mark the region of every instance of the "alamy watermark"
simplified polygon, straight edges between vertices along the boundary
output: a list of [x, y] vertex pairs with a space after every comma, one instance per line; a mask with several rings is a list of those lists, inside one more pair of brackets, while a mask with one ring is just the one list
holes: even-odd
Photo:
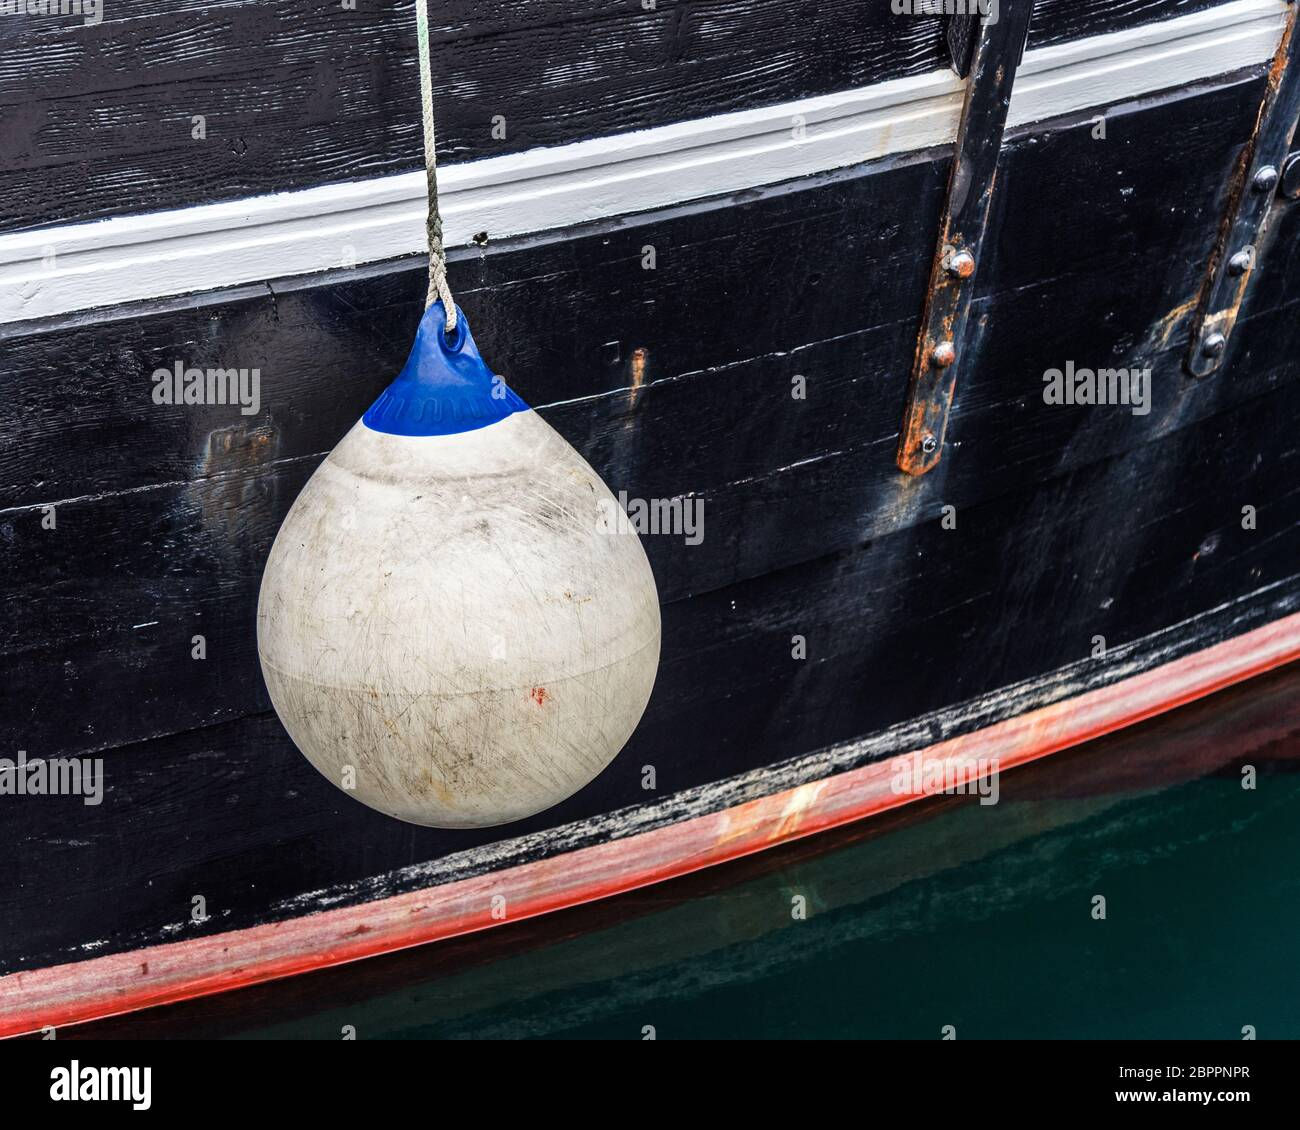
[[0, 796], [81, 795], [86, 806], [98, 806], [103, 800], [103, 758], [78, 758], [28, 759], [25, 750], [18, 750], [17, 759], [0, 758]]
[[178, 359], [171, 369], [159, 368], [150, 376], [155, 385], [152, 391], [153, 403], [160, 405], [240, 405], [241, 414], [247, 416], [256, 415], [260, 409], [260, 369], [234, 368], [188, 368]]
[[597, 503], [597, 529], [602, 534], [625, 534], [633, 532], [641, 535], [662, 534], [682, 537], [686, 545], [695, 546], [701, 543], [704, 536], [703, 499], [698, 497], [683, 497], [647, 499], [630, 498], [626, 491], [620, 491], [616, 499], [600, 499]]
[[1111, 368], [1095, 369], [1076, 367], [1073, 361], [1067, 361], [1064, 370], [1053, 368], [1046, 370], [1043, 375], [1044, 386], [1043, 395], [1044, 403], [1050, 405], [1129, 405], [1134, 416], [1143, 416], [1151, 412], [1151, 369]]
[[949, 16], [958, 15], [978, 16], [989, 25], [997, 23], [999, 16], [1000, 0], [891, 0], [891, 11], [897, 15]]
[[86, 26], [96, 26], [101, 22], [103, 13], [103, 0], [0, 0], [0, 16], [9, 15], [80, 15]]
[[919, 751], [894, 758], [892, 764], [891, 790], [895, 795], [926, 796], [950, 794], [965, 795], [979, 795], [979, 805], [989, 806], [997, 804], [1000, 794], [998, 758], [925, 758]]
[[130, 1103], [134, 1110], [149, 1110], [151, 1106], [151, 1067], [117, 1067], [82, 1065], [74, 1058], [67, 1067], [61, 1066], [51, 1069], [49, 1095], [52, 1102], [85, 1101]]

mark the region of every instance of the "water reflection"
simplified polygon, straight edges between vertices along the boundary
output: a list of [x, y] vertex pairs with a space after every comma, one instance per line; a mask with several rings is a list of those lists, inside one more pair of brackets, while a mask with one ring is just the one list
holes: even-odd
[[[1300, 935], [1300, 773], [1300, 666], [1255, 681], [1140, 727], [1004, 775], [997, 806], [980, 806], [976, 797], [946, 797], [691, 877], [558, 915], [253, 989], [67, 1030], [60, 1038], [206, 1037], [338, 1039], [349, 1024], [360, 1038], [641, 1038], [649, 1027], [659, 1038], [858, 1037], [938, 1039], [947, 1025], [961, 1038], [1035, 1037], [1240, 1038], [1243, 1025], [1254, 1025], [1261, 1038], [1300, 1037], [1300, 976], [1294, 956]], [[1105, 898], [1105, 919], [1095, 916], [1096, 897]]]

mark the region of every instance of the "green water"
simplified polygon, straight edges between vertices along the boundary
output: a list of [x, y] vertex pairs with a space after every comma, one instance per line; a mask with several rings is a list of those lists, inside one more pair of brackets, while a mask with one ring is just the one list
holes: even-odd
[[[949, 1024], [960, 1038], [1239, 1038], [1247, 1024], [1262, 1038], [1300, 1038], [1300, 772], [1300, 673], [1290, 673], [1190, 708], [1164, 720], [1003, 776], [1000, 803], [983, 808], [972, 798], [943, 798], [886, 823], [872, 822], [696, 876], [549, 918], [153, 1014], [147, 1024], [176, 1034], [337, 1039], [347, 1024], [362, 1038], [642, 1038], [648, 1025], [658, 1038], [848, 1037], [937, 1039]], [[1243, 765], [1257, 773], [1255, 789], [1242, 788]], [[1093, 916], [1097, 895], [1106, 898], [1104, 921]], [[807, 916], [794, 916], [797, 895]]]
[[[638, 1038], [649, 1023], [659, 1038], [803, 1037], [936, 1038], [951, 1024], [960, 1038], [1037, 1037], [1239, 1037], [1244, 1024], [1253, 1024], [1261, 1037], [1300, 1037], [1300, 888], [1295, 865], [1300, 856], [1300, 777], [1270, 778], [1266, 802], [1246, 794], [1235, 780], [1208, 779], [1128, 802], [962, 864], [845, 905], [824, 905], [824, 891], [851, 892], [854, 875], [875, 878], [896, 864], [896, 851], [923, 852], [933, 823], [826, 855], [661, 912], [433, 985], [423, 1006], [381, 1033], [414, 1037], [539, 1037]], [[536, 992], [539, 966], [565, 966], [573, 982]], [[654, 946], [690, 935], [702, 951], [653, 959]], [[938, 821], [990, 821], [990, 813], [967, 809], [941, 815]], [[811, 911], [805, 921], [790, 920], [791, 895], [805, 894]], [[1107, 897], [1106, 920], [1092, 918], [1093, 894]]]

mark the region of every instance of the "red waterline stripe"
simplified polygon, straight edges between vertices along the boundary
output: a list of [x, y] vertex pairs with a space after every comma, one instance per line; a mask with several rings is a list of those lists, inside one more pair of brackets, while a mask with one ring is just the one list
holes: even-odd
[[[679, 823], [480, 876], [371, 902], [229, 932], [0, 977], [0, 1037], [66, 1026], [251, 985], [501, 925], [491, 915], [493, 896], [505, 896], [509, 922], [574, 906], [673, 878], [898, 807], [919, 797], [891, 789], [896, 757]], [[1299, 613], [1116, 683], [919, 750], [924, 774], [943, 771], [944, 764], [997, 759], [999, 769], [1011, 768], [1116, 731], [1300, 658]]]

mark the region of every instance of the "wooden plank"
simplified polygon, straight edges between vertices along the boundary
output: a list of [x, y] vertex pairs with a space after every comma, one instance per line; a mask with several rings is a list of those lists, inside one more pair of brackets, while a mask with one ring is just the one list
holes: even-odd
[[[609, 769], [564, 805], [510, 828], [515, 836], [644, 804], [643, 766], [656, 768], [656, 796], [666, 796], [898, 726], [946, 736], [971, 723], [960, 703], [981, 699], [985, 711], [1027, 709], [1132, 672], [1124, 647], [1152, 636], [1148, 649], [1166, 659], [1294, 611], [1300, 598], [1300, 447], [1290, 423], [1300, 409], [1300, 382], [1134, 452], [958, 510], [956, 529], [945, 529], [938, 516], [890, 538], [669, 605], [664, 610], [664, 650], [656, 689], [639, 731]], [[270, 905], [331, 884], [362, 883], [377, 872], [495, 841], [500, 831], [443, 832], [402, 825], [349, 801], [297, 755], [272, 714], [105, 752], [105, 802], [87, 807], [78, 796], [32, 798], [6, 806], [6, 833], [26, 867], [9, 873], [0, 903], [6, 965], [92, 940], [125, 947], [138, 930], [161, 932], [185, 921], [193, 894], [205, 894], [216, 928], [264, 915]], [[0, 673], [12, 709], [4, 744], [49, 757], [91, 720], [98, 747], [119, 745], [131, 733], [174, 731], [194, 711], [265, 709], [249, 630], [200, 665], [185, 654], [190, 628], [180, 601], [173, 618], [152, 629], [153, 650], [108, 639], [63, 667], [62, 652], [21, 656]], [[252, 620], [252, 604], [225, 601], [231, 627]], [[1255, 529], [1242, 528], [1242, 505], [1256, 506]], [[1026, 702], [1013, 688], [1027, 682], [1042, 699]], [[806, 639], [807, 659], [791, 655], [795, 635]], [[1275, 453], [1241, 466], [1241, 451]], [[1092, 660], [1100, 635], [1107, 654]], [[1260, 595], [1234, 604], [1248, 587]]]
[[[1010, 673], [967, 650], [985, 616], [999, 621], [998, 636], [1010, 630], [1005, 600], [1032, 576], [1052, 586], [1051, 546], [1070, 559], [1077, 540], [1128, 561], [1149, 554], [1161, 599], [1153, 604], [1144, 588], [1136, 606], [1100, 614], [1128, 567], [1107, 556], [1078, 615], [1103, 635], [1159, 628], [1159, 616], [1192, 611], [1235, 595], [1234, 586], [1284, 578], [1295, 499], [1287, 478], [1297, 453], [1282, 423], [1294, 402], [1278, 392], [1097, 462], [1097, 440], [1075, 445], [1091, 460], [1067, 475], [1045, 480], [1032, 504], [1020, 466], [991, 472], [1006, 447], [986, 428], [990, 446], [972, 452], [967, 473], [931, 496], [912, 498], [889, 483], [865, 492], [854, 480], [863, 458], [816, 462], [791, 475], [761, 479], [725, 498], [705, 496], [705, 541], [694, 547], [669, 536], [645, 541], [665, 598], [690, 605], [691, 585], [727, 580], [737, 561], [784, 571], [738, 578], [708, 594], [710, 612], [666, 606], [665, 638], [683, 632], [664, 652], [661, 700], [682, 712], [719, 669], [738, 678], [759, 659], [746, 657], [747, 637], [723, 661], [713, 653], [730, 638], [728, 602], [743, 599], [754, 618], [735, 621], [745, 632], [766, 624], [833, 637], [843, 661], [866, 662], [861, 641], [889, 638], [912, 663], [931, 664], [914, 637], [913, 618], [939, 617], [952, 637], [944, 667], [952, 679], [1024, 677], [1066, 659], [1092, 635], [1079, 626], [1080, 640], [1045, 634]], [[56, 564], [15, 553], [15, 563], [30, 562], [15, 579], [0, 674], [16, 707], [2, 720], [6, 743], [46, 754], [104, 749], [267, 709], [251, 631], [261, 567], [284, 503], [238, 480], [197, 498], [126, 496], [129, 508], [92, 507], [84, 517], [72, 509], [63, 521], [70, 554]], [[808, 718], [799, 710], [780, 734], [737, 725], [736, 756], [751, 756], [842, 717], [816, 701]], [[944, 678], [917, 688], [901, 661], [891, 701], [900, 710], [937, 708], [956, 692]], [[1200, 482], [1207, 462], [1230, 483], [1205, 495], [1197, 511], [1165, 514], [1161, 507], [1177, 506], [1175, 476]], [[1229, 453], [1203, 454], [1215, 436], [1229, 437], [1268, 457], [1243, 479]], [[1118, 506], [1150, 526], [1130, 534], [1108, 529]], [[1256, 505], [1265, 539], [1237, 530], [1243, 505]], [[849, 610], [855, 585], [877, 594], [870, 608]], [[955, 506], [961, 538], [941, 528], [943, 505]], [[678, 677], [670, 677], [674, 655], [692, 655], [701, 652]], [[1074, 508], [1068, 526], [1046, 513], [1053, 507]], [[193, 637], [205, 636], [206, 659], [192, 660]], [[846, 706], [846, 735], [865, 721]], [[119, 560], [127, 538], [136, 539], [132, 560]], [[1216, 556], [1197, 567], [1204, 541]], [[835, 671], [826, 671], [825, 694], [834, 694]], [[1164, 531], [1165, 544], [1147, 546], [1156, 528]], [[697, 615], [707, 616], [698, 632], [688, 629]], [[291, 482], [272, 488], [291, 495]], [[850, 552], [866, 537], [871, 547]]]
[[[60, 27], [29, 18], [27, 34], [0, 61], [0, 97], [9, 117], [0, 188], [7, 200], [28, 202], [16, 215], [6, 209], [7, 228], [114, 214], [125, 197], [138, 210], [272, 191], [419, 167], [420, 136], [412, 9], [395, 0], [343, 10], [334, 0], [276, 0], [174, 11], [150, 4], [151, 18], [108, 18], [96, 28]], [[544, 2], [491, 4], [460, 1], [442, 6], [430, 39], [441, 160], [468, 160], [743, 108], [935, 68], [940, 24], [936, 18], [901, 21], [884, 8], [842, 0], [804, 10], [796, 21], [781, 0], [688, 4], [666, 0], [647, 12], [638, 4]], [[193, 114], [207, 116], [207, 140], [190, 140]], [[504, 119], [505, 137], [492, 135], [497, 117]]]
[[[936, 198], [929, 163], [835, 181], [802, 193], [781, 192], [738, 211], [718, 207], [667, 214], [657, 222], [459, 257], [451, 265], [451, 281], [487, 359], [529, 403], [540, 406], [613, 392], [633, 384], [633, 358], [640, 356], [640, 383], [714, 370], [895, 321], [910, 314], [911, 295], [884, 289], [857, 301], [842, 288], [857, 272], [911, 272], [915, 244], [932, 224]], [[402, 367], [420, 313], [423, 271], [412, 262], [347, 280], [262, 289], [168, 313], [81, 321], [72, 327], [11, 337], [3, 361], [14, 400], [30, 424], [12, 443], [0, 446], [0, 486], [5, 506], [196, 478], [215, 435], [270, 428], [276, 440], [264, 458], [285, 459], [328, 450]], [[198, 366], [260, 367], [262, 374], [261, 412], [251, 420], [231, 406], [207, 411], [154, 405], [149, 374], [178, 360]], [[818, 290], [800, 305], [798, 322], [783, 318], [776, 287], [752, 295], [739, 280], [771, 269], [773, 246], [789, 245], [785, 270]], [[895, 202], [875, 222], [852, 232], [850, 221], [877, 196]], [[64, 475], [52, 467], [44, 437], [57, 430], [64, 445]], [[655, 270], [642, 268], [645, 246], [656, 249]], [[65, 427], [72, 410], [83, 427]]]
[[[881, 288], [865, 319], [853, 283], [876, 246], [883, 249], [864, 275], [897, 278], [908, 260], [904, 245], [876, 239], [900, 224], [886, 211], [847, 248], [839, 236], [847, 209], [919, 181], [905, 168], [895, 181], [837, 182], [805, 208], [793, 197], [680, 220], [661, 274], [631, 267], [643, 235], [610, 235], [482, 260], [474, 298], [498, 317], [475, 323], [490, 357], [519, 350], [505, 371], [545, 373], [562, 400], [545, 412], [616, 488], [646, 499], [695, 492], [705, 500], [704, 543], [658, 536], [646, 539], [663, 598], [670, 603], [935, 523], [944, 504], [965, 508], [1155, 442], [1177, 459], [1177, 432], [1268, 392], [1285, 372], [1297, 332], [1291, 304], [1260, 313], [1245, 323], [1258, 345], [1252, 368], [1226, 390], [1155, 380], [1151, 413], [1044, 406], [1039, 375], [1064, 358], [1131, 357], [1163, 371], [1179, 346], [1144, 339], [1197, 273], [1177, 252], [1221, 185], [1195, 162], [1230, 160], [1234, 140], [1222, 128], [1244, 90], [1180, 101], [1183, 130], [1158, 129], [1166, 142], [1102, 148], [1085, 124], [1052, 135], [1057, 168], [1077, 162], [1089, 175], [1043, 183], [1027, 171], [1009, 183], [1009, 207], [1020, 208], [1019, 192], [1052, 206], [1075, 183], [1094, 186], [1067, 207], [1025, 208], [1036, 219], [991, 262], [983, 360], [958, 407], [954, 438], [966, 446], [954, 471], [920, 491], [901, 483], [888, 455], [902, 398], [894, 364], [916, 327], [903, 310], [871, 331], [852, 328], [885, 315], [903, 287]], [[168, 319], [113, 323], [127, 343], [105, 369], [94, 368], [108, 325], [78, 330], [66, 355], [54, 336], [16, 339], [38, 361], [21, 372], [22, 427], [11, 444], [13, 479], [66, 480], [55, 531], [44, 530], [38, 498], [1, 515], [8, 539], [0, 547], [14, 596], [0, 631], [4, 670], [23, 708], [10, 719], [13, 740], [47, 752], [106, 748], [266, 708], [252, 652], [252, 614], [262, 563], [283, 513], [321, 454], [379, 388], [381, 377], [359, 397], [318, 362], [339, 346], [340, 370], [381, 347], [400, 357], [386, 335], [399, 314], [348, 313], [360, 290], [309, 291], [233, 305], [218, 339], [288, 350], [287, 383], [264, 395], [283, 404], [273, 427], [212, 426], [218, 410], [161, 412], [143, 398], [148, 363], [121, 364], [140, 334], [167, 342]], [[775, 232], [790, 236], [807, 283], [807, 317], [782, 320], [774, 292], [716, 285], [720, 260], [738, 280], [761, 268]], [[1069, 237], [1071, 221], [1086, 225], [1095, 237], [1075, 260], [1081, 272], [1037, 284], [1032, 253]], [[1189, 161], [1183, 193], [1120, 194], [1126, 183], [1144, 184], [1175, 148]], [[601, 364], [604, 323], [589, 305], [603, 292], [622, 303], [623, 360]], [[1128, 248], [1140, 237], [1166, 272], [1126, 270]], [[205, 341], [204, 310], [182, 317], [182, 341]], [[649, 303], [628, 303], [620, 274], [647, 280]], [[640, 391], [630, 394], [634, 348], [646, 349]], [[811, 398], [791, 401], [791, 376], [809, 375]], [[195, 634], [207, 637], [208, 658], [201, 666], [188, 658]], [[520, 338], [491, 342], [492, 327], [523, 324]], [[1043, 149], [1036, 134], [1018, 143], [1027, 161]], [[572, 310], [581, 319], [573, 336], [557, 332]], [[72, 386], [49, 380], [62, 363]], [[923, 216], [908, 231], [928, 242]], [[114, 702], [112, 711], [83, 708], [85, 702]]]
[[[334, 0], [164, 4], [156, 0], [106, 4], [102, 23], [87, 27], [76, 17], [7, 16], [5, 48], [0, 58], [0, 231], [106, 217], [123, 210], [146, 211], [409, 170], [421, 163], [410, 6], [389, 0], [344, 9]], [[792, 9], [781, 0], [662, 0], [649, 12], [636, 3], [456, 0], [441, 6], [432, 38], [440, 159], [467, 160], [821, 94], [945, 66], [940, 18], [894, 16], [888, 5], [844, 0]], [[1044, 43], [1139, 25], [1212, 6], [1207, 0], [1038, 0], [1034, 41]], [[194, 115], [204, 115], [206, 137], [193, 140]], [[492, 136], [496, 116], [506, 119], [506, 137]]]
[[[883, 158], [948, 145], [961, 117], [962, 83], [948, 71], [936, 70], [827, 94], [459, 164], [444, 165], [439, 180], [445, 242], [453, 249], [733, 194]], [[419, 170], [239, 199], [0, 235], [0, 322], [54, 317], [73, 311], [310, 274], [424, 252], [425, 176]], [[1287, 10], [1281, 0], [1233, 0], [1225, 6], [1167, 21], [1033, 50], [1026, 55], [1007, 118], [1010, 127], [1081, 113], [1096, 116], [1112, 105], [1258, 66], [1262, 75], [1277, 46]], [[1005, 29], [1009, 14], [993, 28]]]
[[[901, 342], [915, 335], [921, 280], [943, 168], [930, 162], [792, 188], [740, 206], [656, 216], [638, 229], [513, 248], [457, 264], [481, 341], [510, 326], [489, 348], [506, 374], [541, 373], [551, 417], [617, 486], [644, 496], [706, 491], [706, 541], [646, 539], [666, 598], [664, 668], [644, 726], [612, 769], [571, 801], [516, 831], [540, 834], [527, 851], [562, 849], [557, 825], [644, 803], [640, 767], [655, 764], [661, 794], [675, 794], [918, 719], [947, 735], [973, 724], [967, 701], [990, 713], [1032, 707], [1129, 673], [1126, 659], [1086, 661], [1097, 634], [1114, 647], [1189, 622], [1152, 649], [1199, 647], [1293, 611], [1300, 537], [1296, 285], [1277, 264], [1239, 328], [1244, 369], [1234, 382], [1154, 381], [1151, 413], [1044, 405], [1040, 375], [1052, 363], [1143, 363], [1176, 376], [1184, 311], [1230, 164], [1258, 87], [1243, 81], [1116, 111], [1103, 143], [1085, 121], [1026, 132], [1012, 142], [1006, 205], [1019, 222], [996, 250], [979, 310], [982, 358], [953, 415], [962, 457], [916, 492], [891, 467], [902, 388], [887, 381]], [[252, 649], [252, 608], [262, 561], [281, 514], [314, 462], [384, 381], [375, 359], [399, 362], [414, 315], [415, 269], [153, 313], [7, 335], [5, 389], [14, 391], [0, 444], [11, 506], [0, 514], [0, 564], [11, 579], [0, 635], [4, 744], [34, 756], [102, 749], [111, 792], [99, 808], [63, 797], [9, 807], [5, 827], [25, 865], [0, 897], [6, 969], [244, 926], [382, 892], [392, 873], [493, 842], [399, 826], [348, 802], [305, 765], [266, 710]], [[220, 360], [218, 341], [287, 361], [267, 368], [275, 431], [236, 427], [213, 411], [166, 413], [144, 399], [150, 365], [173, 349]], [[788, 246], [795, 318], [766, 280], [775, 245]], [[640, 272], [638, 252], [648, 230], [667, 252], [655, 272]], [[208, 924], [186, 926], [194, 893], [212, 906]], [[790, 401], [791, 375], [811, 376], [812, 399]], [[41, 530], [41, 502], [60, 502], [56, 529]], [[1221, 606], [1254, 591], [1245, 620]], [[208, 636], [208, 659], [189, 658], [194, 633]], [[809, 640], [809, 660], [791, 659], [792, 636]], [[1058, 273], [1042, 271], [1063, 246], [1072, 250]], [[940, 506], [956, 506], [956, 529], [943, 528]], [[1256, 507], [1256, 528], [1242, 528], [1242, 506]], [[1296, 238], [1294, 209], [1278, 238]]]
[[[529, 402], [539, 407], [691, 375], [717, 380], [744, 364], [805, 348], [918, 319], [948, 163], [925, 160], [800, 183], [743, 204], [667, 211], [626, 227], [593, 229], [559, 241], [527, 241], [462, 255], [451, 266], [451, 280], [488, 359]], [[200, 478], [229, 434], [274, 433], [271, 447], [246, 452], [245, 467], [326, 452], [403, 364], [419, 313], [422, 269], [401, 263], [348, 276], [257, 288], [152, 310], [148, 307], [8, 330], [1, 364], [11, 416], [0, 428], [0, 509]], [[993, 246], [979, 292], [985, 301], [1060, 284], [1060, 318], [1067, 319], [1103, 275], [1123, 289], [1102, 324], [1124, 323], [1113, 342], [1118, 349], [1189, 294], [1213, 234], [1202, 213], [1215, 207], [1262, 85], [1256, 79], [1111, 114], [1109, 140], [1098, 142], [1088, 121], [1053, 123], [1023, 132], [1008, 143], [1005, 206], [993, 223], [1016, 217], [1016, 237]], [[179, 361], [198, 366], [257, 367], [262, 371], [261, 411], [250, 419], [231, 407], [177, 409], [152, 403], [150, 373]], [[747, 280], [772, 276], [775, 249], [781, 249], [783, 286], [749, 286]], [[1133, 272], [1129, 258], [1140, 241], [1154, 266]], [[1070, 254], [1044, 279], [1043, 268], [1064, 246]], [[646, 245], [656, 248], [656, 270], [641, 267]]]

